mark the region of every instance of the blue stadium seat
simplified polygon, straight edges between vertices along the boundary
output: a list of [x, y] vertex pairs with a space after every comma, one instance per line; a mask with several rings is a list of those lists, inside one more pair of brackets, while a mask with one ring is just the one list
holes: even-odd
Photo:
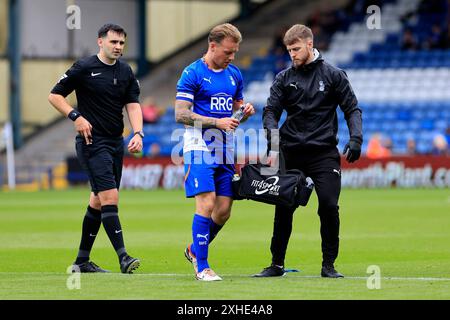
[[381, 130], [386, 133], [389, 134], [394, 128], [395, 130], [395, 125], [394, 121], [383, 121], [380, 126]]
[[399, 120], [408, 121], [412, 119], [412, 115], [410, 111], [402, 109], [403, 110], [398, 111], [397, 116], [397, 120]]
[[416, 120], [413, 120], [408, 122], [409, 126], [408, 125], [409, 129], [409, 130], [416, 131], [414, 130], [419, 130], [420, 128], [420, 121]]
[[403, 132], [407, 130], [408, 128], [408, 126], [407, 121], [396, 121], [395, 124], [395, 128], [397, 132]]
[[420, 125], [421, 129], [428, 130], [433, 130], [434, 128], [434, 120], [432, 119], [423, 119]]
[[417, 109], [412, 112], [412, 115], [414, 119], [419, 120], [423, 119], [426, 115], [426, 111], [425, 111], [422, 109]]
[[397, 115], [395, 111], [390, 108], [386, 108], [386, 110], [384, 114], [384, 119], [390, 122], [396, 119]]

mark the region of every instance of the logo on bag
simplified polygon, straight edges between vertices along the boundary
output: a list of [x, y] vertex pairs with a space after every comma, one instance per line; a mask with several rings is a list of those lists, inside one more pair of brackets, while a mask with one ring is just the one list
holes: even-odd
[[264, 180], [258, 181], [259, 180], [254, 180], [252, 181], [251, 186], [256, 188], [255, 193], [256, 195], [260, 195], [268, 192], [269, 194], [274, 195], [279, 195], [280, 185], [277, 185], [279, 178], [278, 176], [273, 176]]

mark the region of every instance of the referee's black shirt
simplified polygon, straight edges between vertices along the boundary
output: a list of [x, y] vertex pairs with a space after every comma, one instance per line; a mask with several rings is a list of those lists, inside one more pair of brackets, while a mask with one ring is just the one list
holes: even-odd
[[275, 79], [270, 90], [270, 95], [263, 113], [263, 123], [265, 129], [278, 129], [278, 124], [283, 110], [287, 110], [287, 118], [280, 130], [280, 139], [284, 146], [295, 148], [324, 147], [336, 146], [338, 142], [337, 134], [338, 130], [338, 123], [336, 111], [338, 104], [344, 113], [351, 139], [362, 143], [362, 113], [345, 72], [325, 62], [317, 50], [315, 50], [315, 60], [308, 64], [297, 68], [291, 67], [280, 72]]
[[61, 95], [65, 97], [75, 90], [77, 99], [77, 108], [84, 118], [88, 120], [93, 128], [91, 134], [106, 137], [121, 137], [124, 128], [123, 117], [123, 107], [129, 103], [139, 102], [139, 97], [140, 91], [139, 84], [132, 71], [131, 67], [126, 63], [119, 59], [112, 65], [105, 64], [99, 59], [97, 54], [89, 57], [81, 59], [74, 63], [70, 69], [64, 74], [52, 90], [51, 93]]

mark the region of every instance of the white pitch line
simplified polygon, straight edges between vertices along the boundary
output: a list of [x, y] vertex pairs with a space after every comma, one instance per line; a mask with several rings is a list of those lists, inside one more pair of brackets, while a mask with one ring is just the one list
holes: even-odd
[[[401, 280], [422, 281], [450, 281], [450, 278], [444, 278], [424, 277], [380, 277], [381, 280]], [[349, 276], [345, 276], [344, 279], [349, 279], [366, 280], [369, 278], [367, 277]], [[323, 278], [320, 276], [297, 276], [295, 277], [304, 278]]]
[[[112, 272], [113, 273], [106, 273], [98, 274], [103, 277], [115, 276], [150, 277], [194, 277], [194, 274], [160, 273], [138, 273], [130, 275]], [[396, 280], [403, 281], [401, 280], [412, 281], [450, 281], [450, 278], [440, 277], [380, 277], [381, 280]], [[66, 276], [71, 274], [55, 272], [0, 272], [0, 276], [5, 275], [28, 275], [33, 276], [42, 275], [55, 275]], [[220, 276], [229, 277], [252, 278], [252, 276], [248, 274], [222, 274]], [[309, 275], [293, 275], [291, 276], [286, 276], [292, 279], [297, 278], [322, 278], [321, 276]], [[345, 279], [358, 280], [367, 280], [369, 277], [355, 276], [345, 276], [344, 281]], [[94, 274], [90, 273], [89, 276]]]

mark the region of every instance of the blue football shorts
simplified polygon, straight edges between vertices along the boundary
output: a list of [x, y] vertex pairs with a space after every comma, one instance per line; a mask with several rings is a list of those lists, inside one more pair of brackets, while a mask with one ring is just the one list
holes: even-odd
[[224, 196], [233, 197], [232, 185], [232, 181], [235, 170], [234, 164], [228, 164], [208, 163], [211, 161], [204, 161], [204, 152], [196, 150], [184, 153], [185, 187], [186, 197], [189, 198], [194, 197], [200, 193], [211, 192], [215, 192], [216, 196]]

